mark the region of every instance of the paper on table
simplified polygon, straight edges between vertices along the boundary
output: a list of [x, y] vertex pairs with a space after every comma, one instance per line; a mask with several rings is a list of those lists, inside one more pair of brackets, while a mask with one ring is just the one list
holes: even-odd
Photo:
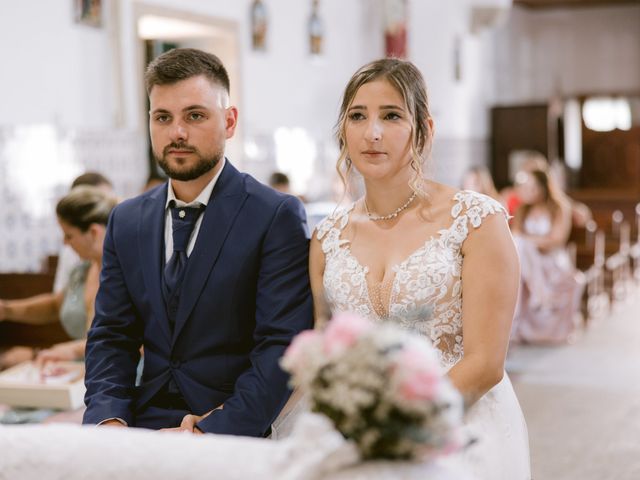
[[75, 409], [82, 405], [85, 389], [83, 381], [84, 371], [84, 364], [80, 362], [60, 362], [49, 365], [42, 371], [31, 362], [24, 362], [0, 373], [0, 402], [15, 406], [68, 409]]
[[71, 368], [67, 365], [53, 364], [47, 366], [42, 370], [31, 362], [27, 362], [20, 368], [8, 370], [0, 376], [1, 380], [5, 382], [18, 383], [28, 383], [50, 385], [57, 385], [69, 383], [79, 378], [82, 373], [75, 365]]

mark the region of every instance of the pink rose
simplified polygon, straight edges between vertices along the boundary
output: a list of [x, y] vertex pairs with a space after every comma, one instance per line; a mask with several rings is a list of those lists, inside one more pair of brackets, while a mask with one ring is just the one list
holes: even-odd
[[405, 377], [400, 383], [398, 392], [404, 399], [409, 401], [422, 400], [431, 400], [435, 398], [439, 389], [440, 384], [440, 380], [439, 376], [433, 374], [425, 371], [426, 372], [415, 372]]
[[435, 357], [425, 348], [420, 348], [415, 345], [407, 345], [395, 358], [395, 370], [400, 377], [398, 388], [398, 392], [404, 399], [409, 401], [418, 400], [431, 400], [435, 398], [439, 390], [442, 377], [442, 373]]
[[345, 312], [334, 315], [327, 328], [324, 334], [324, 351], [327, 355], [332, 356], [339, 355], [357, 342], [358, 338], [371, 329], [372, 325], [369, 321], [358, 315], [351, 313]]

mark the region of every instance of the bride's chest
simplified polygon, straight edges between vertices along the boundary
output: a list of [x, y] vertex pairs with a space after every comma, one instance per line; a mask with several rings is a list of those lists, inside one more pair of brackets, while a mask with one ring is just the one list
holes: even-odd
[[343, 252], [339, 252], [335, 259], [339, 262], [344, 259], [355, 270], [366, 276], [369, 283], [390, 283], [399, 271], [408, 271], [429, 263], [446, 258], [450, 261], [453, 255], [451, 249], [442, 249], [440, 236], [443, 229], [437, 229], [432, 226], [430, 228], [394, 229], [387, 231], [383, 229], [368, 229], [356, 227], [345, 231], [341, 236]]
[[383, 282], [373, 276], [371, 267], [361, 262], [353, 253], [349, 244], [343, 245], [326, 257], [324, 281], [326, 290], [333, 297], [337, 296], [352, 301], [358, 297], [367, 297], [371, 288], [381, 285], [388, 290], [389, 303], [404, 303], [416, 301], [429, 303], [447, 296], [458, 294], [462, 267], [462, 257], [458, 246], [449, 244], [444, 237], [437, 237], [427, 241], [396, 265], [390, 266]]

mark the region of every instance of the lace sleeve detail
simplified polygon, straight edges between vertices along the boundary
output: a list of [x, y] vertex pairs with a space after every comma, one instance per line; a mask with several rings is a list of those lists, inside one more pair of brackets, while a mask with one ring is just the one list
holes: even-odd
[[355, 204], [348, 208], [341, 207], [321, 221], [317, 226], [315, 230], [318, 239], [321, 243], [322, 249], [325, 254], [329, 253], [348, 241], [340, 239], [340, 232], [344, 229], [348, 222], [350, 212], [354, 207]]
[[478, 228], [486, 217], [497, 214], [502, 215], [508, 220], [510, 217], [504, 206], [494, 199], [486, 195], [467, 190], [463, 190], [456, 193], [453, 198], [454, 204], [451, 210], [451, 215], [454, 220], [451, 230], [452, 238], [456, 243], [461, 244], [467, 238], [469, 231], [469, 224], [474, 228]]

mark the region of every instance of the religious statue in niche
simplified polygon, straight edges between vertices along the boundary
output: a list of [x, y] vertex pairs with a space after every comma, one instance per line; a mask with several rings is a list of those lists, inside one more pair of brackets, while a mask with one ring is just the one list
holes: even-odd
[[383, 0], [384, 16], [385, 56], [389, 57], [402, 58], [407, 58], [407, 0]]
[[260, 51], [266, 50], [267, 17], [267, 10], [262, 0], [254, 0], [252, 5], [250, 14], [251, 18], [252, 46], [253, 50]]
[[322, 20], [319, 15], [319, 0], [312, 0], [312, 10], [311, 15], [309, 18], [308, 27], [310, 47], [310, 53], [313, 55], [320, 55], [322, 52], [322, 47], [324, 31], [324, 26]]
[[100, 27], [102, 23], [102, 11], [101, 0], [75, 0], [75, 22], [97, 27]]

